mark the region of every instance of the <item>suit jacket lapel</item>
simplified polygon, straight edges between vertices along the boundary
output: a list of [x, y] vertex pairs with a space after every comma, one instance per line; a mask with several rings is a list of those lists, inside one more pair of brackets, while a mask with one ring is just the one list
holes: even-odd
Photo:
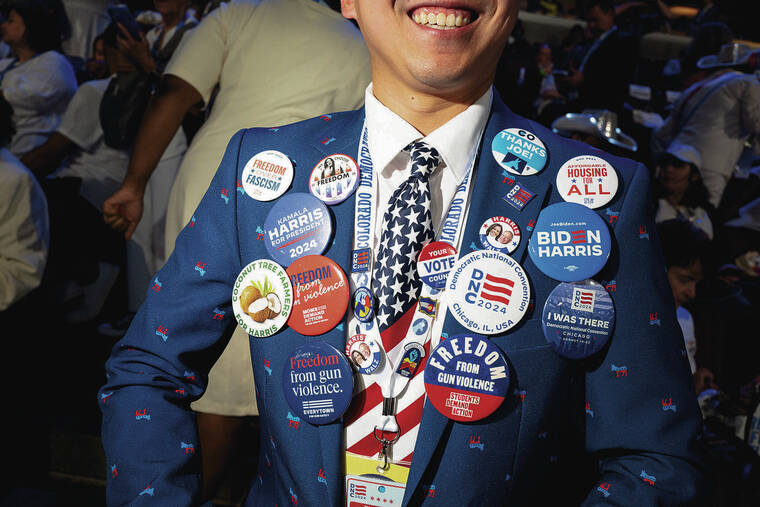
[[[346, 119], [329, 116], [321, 117], [326, 123], [323, 137], [312, 143], [313, 148], [322, 154], [320, 158], [333, 154], [342, 153], [356, 159], [364, 116], [363, 108], [350, 114]], [[320, 449], [325, 470], [327, 474], [328, 505], [338, 505], [344, 502], [342, 497], [344, 478], [344, 472], [342, 464], [343, 442], [343, 427], [342, 418], [332, 423], [319, 426], [318, 430]], [[335, 232], [333, 241], [324, 254], [339, 264], [348, 278], [351, 274], [350, 263], [353, 235], [353, 223], [355, 200], [355, 192], [347, 199], [338, 205], [330, 206], [335, 218], [332, 228]], [[341, 351], [345, 348], [346, 338], [345, 324], [342, 323], [327, 333], [315, 338], [325, 341]]]
[[[530, 122], [512, 113], [503, 103], [497, 93], [494, 93], [494, 104], [481, 143], [472, 189], [468, 216], [460, 251], [460, 257], [482, 248], [478, 242], [479, 228], [486, 219], [498, 215], [506, 215], [518, 223], [522, 233], [521, 243], [512, 257], [521, 262], [532, 229], [531, 222], [536, 219], [551, 190], [551, 177], [548, 170], [532, 176], [519, 176], [506, 172], [495, 160], [491, 151], [491, 141], [505, 128], [524, 128], [531, 131]], [[437, 449], [448, 425], [454, 424], [434, 408], [431, 403], [426, 402], [424, 408], [404, 498], [404, 505], [409, 503]], [[516, 184], [527, 188], [535, 195], [520, 212], [502, 199]], [[443, 326], [444, 336], [451, 336], [468, 331], [447, 311]]]

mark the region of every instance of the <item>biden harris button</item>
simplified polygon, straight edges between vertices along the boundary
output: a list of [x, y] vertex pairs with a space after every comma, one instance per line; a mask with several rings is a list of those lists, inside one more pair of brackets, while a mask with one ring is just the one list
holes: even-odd
[[530, 289], [527, 276], [521, 265], [505, 253], [489, 250], [478, 250], [460, 258], [448, 275], [445, 296], [450, 310], [458, 322], [468, 329], [474, 332], [491, 335], [507, 331], [521, 320], [527, 311], [530, 297]]
[[615, 320], [615, 312], [612, 300], [604, 287], [592, 280], [573, 283], [563, 282], [553, 289], [545, 303], [542, 314], [542, 327], [546, 340], [558, 354], [571, 359], [580, 359], [588, 357], [599, 351], [608, 341], [613, 331]]
[[297, 348], [286, 360], [283, 366], [282, 386], [287, 403], [295, 415], [313, 424], [327, 424], [341, 417], [348, 407], [351, 400], [353, 388], [353, 372], [344, 354], [326, 342], [315, 341]]
[[501, 167], [513, 174], [526, 176], [536, 174], [543, 169], [547, 161], [548, 155], [545, 145], [536, 135], [526, 130], [518, 128], [509, 128], [502, 131], [493, 138], [492, 145], [492, 154]]
[[294, 176], [293, 166], [289, 158], [281, 152], [273, 150], [268, 150], [256, 154], [247, 162], [243, 170], [242, 179], [243, 189], [247, 195], [259, 201], [270, 201], [282, 196], [291, 184]]
[[493, 413], [502, 403], [508, 391], [509, 385], [509, 368], [499, 349], [485, 337], [474, 334], [462, 334], [441, 341], [430, 355], [424, 371], [424, 379], [426, 394], [433, 405], [440, 413], [453, 420], [467, 422], [482, 419]]
[[611, 237], [606, 224], [595, 212], [582, 205], [573, 203], [558, 203], [547, 207], [540, 213], [528, 246], [528, 251], [531, 259], [538, 269], [548, 276], [560, 281], [574, 282], [591, 278], [599, 272], [607, 262], [611, 248]]
[[330, 215], [324, 203], [310, 194], [304, 193], [289, 193], [274, 204], [266, 217], [264, 229], [264, 241], [267, 250], [274, 260], [286, 267], [299, 258], [307, 255], [320, 254], [325, 250], [331, 237], [332, 227]]

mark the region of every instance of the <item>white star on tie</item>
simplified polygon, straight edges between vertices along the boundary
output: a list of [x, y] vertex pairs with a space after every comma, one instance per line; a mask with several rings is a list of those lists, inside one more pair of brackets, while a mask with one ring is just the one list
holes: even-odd
[[390, 250], [392, 251], [395, 256], [400, 256], [401, 254], [401, 250], [404, 244], [400, 241], [398, 236], [396, 236], [396, 238], [395, 245], [391, 246], [389, 245]]
[[423, 196], [424, 200], [421, 201], [420, 204], [423, 208], [424, 209], [428, 209], [429, 207], [430, 201], [428, 193], [424, 193]]
[[388, 319], [390, 315], [384, 309], [378, 316], [378, 325], [386, 325]]
[[397, 313], [401, 313], [403, 310], [403, 303], [399, 300], [397, 300], [393, 305], [392, 303], [391, 308], [393, 308], [396, 314]]
[[406, 294], [410, 302], [415, 300], [417, 296], [417, 292], [414, 286], [412, 286], [407, 290]]
[[398, 293], [400, 292], [403, 285], [403, 283], [398, 279], [390, 286], [390, 290], [394, 293]]
[[382, 288], [386, 286], [389, 276], [387, 272], [383, 272], [383, 273], [377, 280], [378, 286]]
[[390, 229], [393, 236], [398, 238], [402, 236], [402, 234], [403, 224], [399, 221]]
[[383, 307], [387, 305], [387, 300], [390, 294], [385, 291], [382, 291], [382, 292], [378, 299], [379, 299], [379, 307]]
[[403, 264], [398, 262], [398, 258], [394, 260], [394, 265], [388, 266], [393, 272], [395, 277], [396, 276], [401, 276], [403, 265]]
[[417, 223], [420, 213], [421, 212], [412, 210], [407, 217], [410, 223], [415, 224]]
[[406, 199], [407, 205], [407, 206], [410, 210], [416, 203], [416, 200], [414, 196], [412, 195], [411, 195]]
[[391, 215], [393, 219], [397, 219], [401, 216], [400, 213], [401, 209], [397, 206], [393, 205], [392, 206], [389, 210]]

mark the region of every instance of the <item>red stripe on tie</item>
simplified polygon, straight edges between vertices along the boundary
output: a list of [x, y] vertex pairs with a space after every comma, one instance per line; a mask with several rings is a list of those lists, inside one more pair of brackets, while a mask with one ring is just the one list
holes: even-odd
[[491, 282], [507, 285], [510, 287], [514, 287], [514, 283], [512, 280], [505, 278], [496, 277], [496, 276], [490, 274], [486, 274], [485, 279]]
[[491, 285], [487, 283], [484, 283], [483, 288], [483, 290], [486, 290], [499, 293], [504, 294], [507, 296], [511, 296], [513, 292], [509, 289], [503, 287]]
[[405, 337], [415, 313], [418, 304], [415, 304], [395, 322], [386, 329], [382, 331], [381, 336], [382, 343], [385, 351], [389, 351], [396, 347]]
[[[421, 418], [425, 396], [421, 396], [398, 414], [396, 418], [402, 435], [419, 424]], [[365, 456], [373, 456], [379, 453], [383, 446], [379, 443], [372, 432], [350, 447], [346, 451]], [[387, 434], [383, 436], [391, 438], [396, 435]]]
[[353, 423], [359, 418], [376, 406], [383, 403], [383, 398], [380, 386], [376, 382], [354, 396], [347, 412], [344, 416], [344, 426], [348, 426]]

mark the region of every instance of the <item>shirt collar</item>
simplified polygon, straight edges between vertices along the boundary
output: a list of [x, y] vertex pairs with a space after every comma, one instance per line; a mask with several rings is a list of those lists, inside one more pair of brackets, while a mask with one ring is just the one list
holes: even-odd
[[371, 82], [365, 92], [365, 102], [366, 124], [369, 135], [369, 147], [374, 165], [379, 173], [389, 164], [397, 154], [413, 141], [421, 139], [434, 147], [439, 151], [446, 166], [453, 171], [458, 181], [464, 178], [473, 148], [486, 124], [493, 100], [492, 86], [476, 101], [462, 112], [434, 131], [424, 137], [419, 131], [380, 102], [374, 95]]

